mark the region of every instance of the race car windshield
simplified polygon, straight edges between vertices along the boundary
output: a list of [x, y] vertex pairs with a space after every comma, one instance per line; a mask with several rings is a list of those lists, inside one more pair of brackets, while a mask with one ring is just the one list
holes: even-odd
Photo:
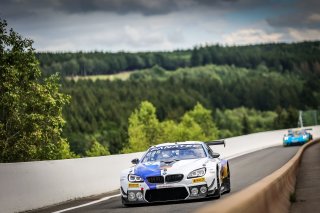
[[150, 149], [143, 159], [141, 163], [150, 162], [155, 162], [160, 161], [158, 162], [165, 161], [163, 162], [171, 161], [175, 161], [191, 159], [203, 158], [207, 156], [201, 144], [178, 144], [176, 145], [170, 145], [158, 147], [154, 147]]
[[303, 134], [303, 132], [301, 131], [294, 131], [294, 136], [298, 136]]

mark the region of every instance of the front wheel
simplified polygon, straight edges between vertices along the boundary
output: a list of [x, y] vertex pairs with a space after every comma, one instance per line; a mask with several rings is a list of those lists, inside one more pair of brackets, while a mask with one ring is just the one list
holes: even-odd
[[217, 189], [215, 193], [214, 192], [214, 197], [218, 199], [221, 197], [221, 188], [220, 184], [219, 171], [217, 167], [216, 175], [217, 185]]
[[230, 193], [231, 189], [230, 173], [230, 171], [229, 164], [227, 164], [227, 167], [228, 175], [225, 181], [226, 181], [225, 183], [225, 187], [228, 189], [224, 191], [226, 192], [224, 193]]

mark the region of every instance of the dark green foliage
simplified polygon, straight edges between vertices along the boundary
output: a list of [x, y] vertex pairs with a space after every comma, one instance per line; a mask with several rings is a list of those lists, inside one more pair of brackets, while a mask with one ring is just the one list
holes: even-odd
[[190, 110], [199, 102], [206, 108], [213, 111], [213, 116], [219, 130], [219, 137], [225, 137], [272, 129], [296, 127], [298, 118], [297, 109], [317, 108], [320, 104], [320, 41], [285, 44], [287, 43], [235, 46], [208, 45], [195, 47], [191, 50], [179, 50], [171, 52], [111, 53], [102, 52], [52, 53], [37, 53], [41, 67], [45, 74], [59, 72], [64, 76], [106, 74], [111, 74], [125, 71], [144, 70], [133, 73], [128, 81], [89, 81], [69, 81], [63, 82], [64, 91], [72, 96], [71, 105], [65, 109], [64, 114], [67, 121], [64, 134], [69, 140], [72, 148], [76, 153], [85, 156], [94, 138], [112, 153], [119, 153], [128, 143], [128, 118], [135, 108], [144, 100], [150, 101], [156, 108], [158, 121], [173, 120], [162, 125], [173, 126], [185, 112]]
[[[109, 148], [111, 154], [118, 153], [128, 144], [128, 119], [131, 113], [139, 106], [142, 101], [147, 100], [155, 106], [157, 117], [161, 123], [167, 119], [178, 123], [184, 113], [192, 109], [199, 102], [206, 108], [212, 110], [214, 121], [217, 125], [219, 137], [226, 137], [267, 130], [297, 126], [298, 114], [296, 109], [311, 107], [314, 103], [304, 102], [303, 93], [308, 86], [304, 76], [291, 73], [281, 73], [269, 70], [264, 66], [260, 66], [256, 69], [248, 69], [231, 66], [221, 66], [210, 65], [194, 68], [182, 68], [175, 71], [168, 71], [158, 67], [137, 72], [131, 75], [129, 79], [125, 81], [117, 80], [113, 81], [107, 80], [98, 80], [94, 82], [90, 80], [68, 81], [63, 82], [63, 90], [73, 97], [70, 104], [65, 110], [64, 114], [67, 121], [64, 134], [70, 141], [72, 150], [84, 156], [91, 143], [90, 138], [94, 137], [104, 146]], [[320, 105], [320, 99], [315, 99], [315, 103]], [[164, 125], [173, 126], [169, 121]]]
[[242, 119], [242, 129], [243, 127], [242, 131], [244, 135], [248, 134], [252, 132], [251, 129], [251, 127], [247, 116], [245, 114]]
[[94, 138], [91, 143], [90, 149], [86, 151], [86, 156], [90, 157], [94, 157], [99, 156], [109, 155], [110, 153], [107, 148], [102, 145], [97, 141]]
[[119, 52], [115, 53], [101, 52], [54, 53], [38, 53], [37, 56], [40, 62], [41, 68], [45, 74], [52, 74], [58, 72], [63, 76], [86, 75], [109, 74], [140, 69], [150, 68], [157, 65], [168, 70], [174, 70], [181, 67], [191, 67], [209, 64], [226, 65], [233, 65], [246, 68], [255, 69], [262, 65], [270, 69], [282, 72], [311, 73], [320, 74], [320, 41], [304, 42], [287, 44], [287, 43], [268, 44], [237, 46], [226, 46], [216, 45], [195, 47], [191, 50], [179, 50], [171, 52], [147, 52], [133, 53]]
[[209, 63], [221, 65], [234, 65], [239, 67], [256, 68], [260, 65], [264, 65], [269, 68], [283, 72], [287, 71], [301, 73], [308, 73], [308, 72], [320, 74], [320, 41], [311, 42], [307, 42], [293, 43], [289, 44], [285, 43], [252, 45], [238, 46], [224, 46], [216, 45], [199, 47], [195, 47], [192, 52], [191, 61], [191, 65], [194, 66], [204, 65]]
[[214, 118], [216, 122], [219, 129], [219, 138], [225, 138], [233, 136], [241, 135], [275, 129], [274, 124], [274, 120], [277, 116], [277, 114], [271, 111], [262, 111], [240, 107], [241, 108], [229, 109], [221, 110], [217, 109]]
[[133, 53], [117, 52], [119, 53], [97, 52], [91, 52], [85, 53], [81, 52], [73, 53], [38, 53], [37, 56], [40, 62], [41, 68], [45, 74], [50, 74], [58, 72], [64, 76], [87, 75], [107, 74], [111, 74], [139, 69], [148, 68], [158, 65], [166, 69], [173, 70], [179, 67], [189, 66], [190, 54], [189, 50], [179, 51], [180, 50], [172, 52], [155, 52]]

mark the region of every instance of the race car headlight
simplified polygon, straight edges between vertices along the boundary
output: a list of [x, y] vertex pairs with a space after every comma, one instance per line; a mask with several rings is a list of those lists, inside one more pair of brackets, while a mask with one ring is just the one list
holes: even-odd
[[191, 178], [200, 177], [204, 176], [206, 173], [206, 168], [200, 168], [202, 169], [198, 169], [193, 171], [188, 174], [187, 178]]
[[303, 139], [306, 139], [307, 137], [307, 135], [303, 135]]
[[143, 182], [143, 180], [140, 176], [131, 174], [129, 174], [128, 177], [128, 181], [131, 182]]
[[288, 139], [287, 135], [285, 138], [284, 136], [284, 140], [288, 140]]

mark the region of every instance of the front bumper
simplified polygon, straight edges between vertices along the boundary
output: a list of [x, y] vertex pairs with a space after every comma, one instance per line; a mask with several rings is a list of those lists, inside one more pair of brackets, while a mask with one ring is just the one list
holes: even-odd
[[290, 141], [283, 141], [283, 145], [286, 146], [291, 146], [292, 145], [293, 146], [298, 145], [302, 145], [308, 142], [310, 140], [292, 140]]
[[162, 202], [184, 200], [199, 199], [204, 198], [210, 196], [214, 196], [216, 191], [215, 182], [214, 178], [209, 183], [204, 181], [204, 182], [194, 184], [160, 184], [155, 188], [148, 188], [144, 183], [140, 183], [138, 188], [128, 188], [126, 191], [121, 187], [122, 202], [125, 204], [134, 204], [145, 203]]

